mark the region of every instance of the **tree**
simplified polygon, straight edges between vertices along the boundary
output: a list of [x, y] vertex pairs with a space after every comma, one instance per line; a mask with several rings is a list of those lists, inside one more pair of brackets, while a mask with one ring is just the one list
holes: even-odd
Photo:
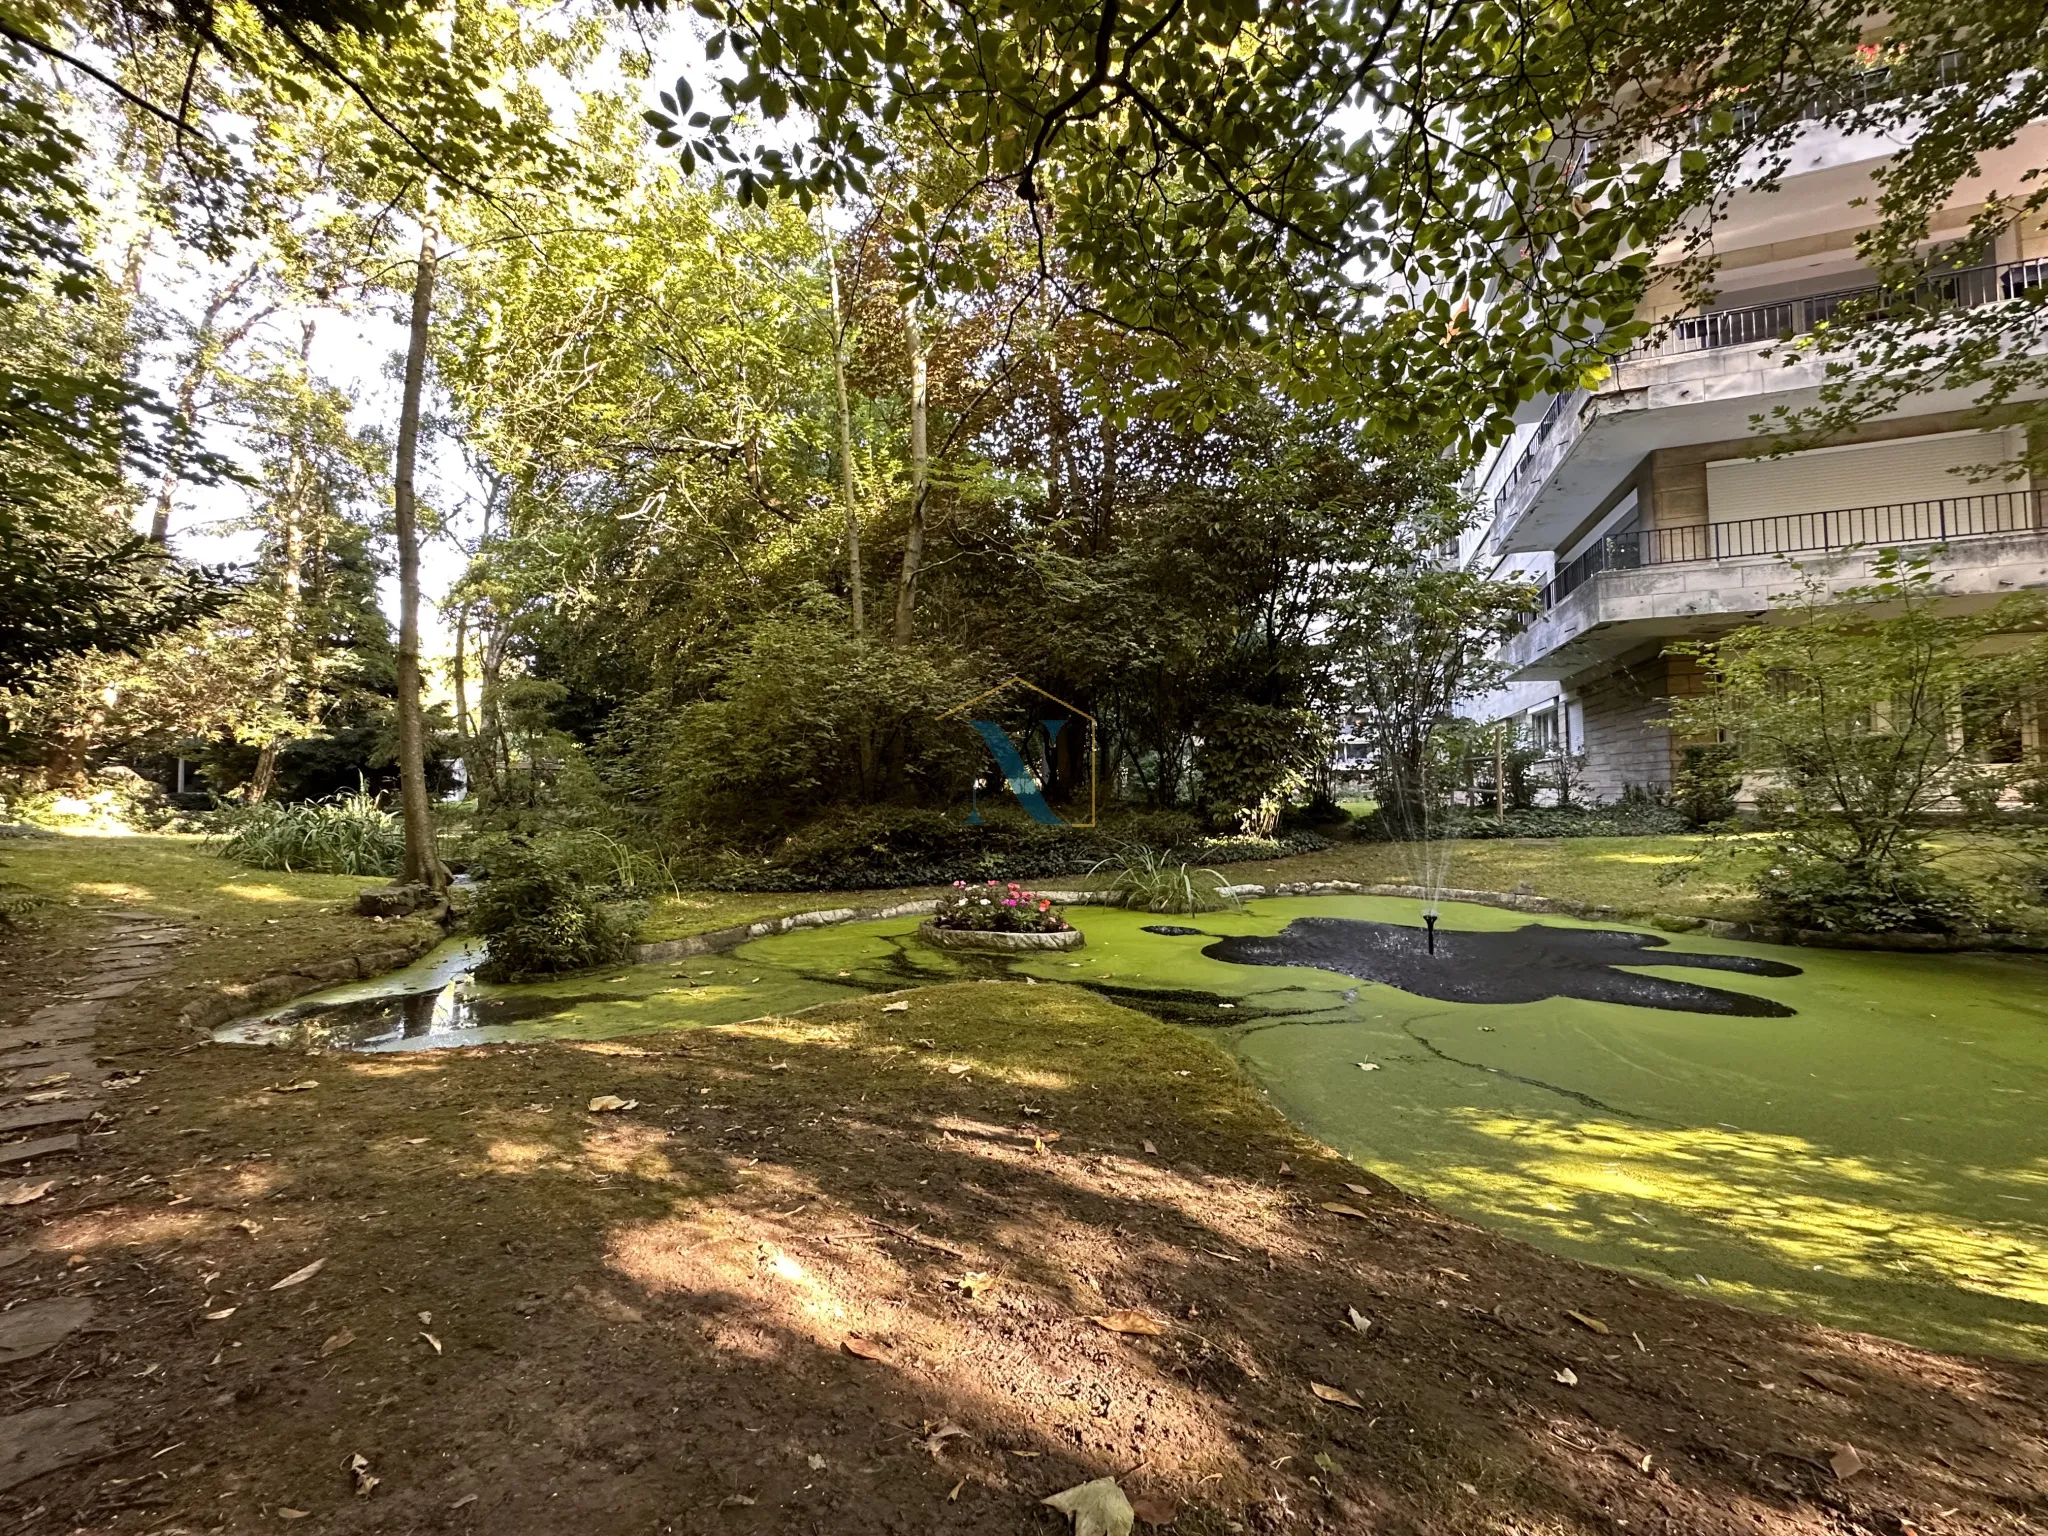
[[1411, 456], [1387, 461], [1379, 467], [1377, 489], [1388, 512], [1384, 535], [1337, 605], [1331, 640], [1346, 701], [1363, 719], [1382, 822], [1394, 836], [1409, 841], [1425, 839], [1447, 786], [1439, 761], [1442, 729], [1453, 721], [1458, 701], [1491, 688], [1499, 676], [1493, 652], [1526, 620], [1533, 594], [1522, 584], [1494, 581], [1449, 558], [1474, 515], [1458, 484], [1455, 466], [1445, 461]]
[[1711, 684], [1708, 693], [1674, 701], [1673, 728], [1689, 738], [1726, 741], [1743, 772], [1761, 782], [1760, 808], [1777, 831], [1771, 861], [1755, 886], [1772, 914], [1798, 928], [1949, 930], [1972, 919], [1970, 903], [1930, 866], [1930, 814], [1953, 805], [1958, 789], [2003, 752], [1992, 744], [2018, 740], [2017, 717], [2048, 693], [2048, 640], [2036, 635], [2048, 611], [2039, 594], [2016, 594], [1978, 612], [1951, 613], [1928, 559], [1886, 550], [1874, 558], [1870, 582], [1837, 591], [1813, 574], [1779, 603], [1775, 622], [1744, 627], [1713, 642], [1687, 642], [1671, 650], [1698, 659]]
[[[725, 161], [744, 198], [781, 186], [807, 196], [865, 188], [905, 128], [949, 146], [1022, 204], [1092, 310], [1147, 341], [1145, 370], [1198, 387], [1200, 359], [1244, 347], [1263, 351], [1298, 396], [1369, 413], [1384, 435], [1485, 441], [1520, 399], [1587, 383], [1644, 332], [1635, 316], [1655, 251], [1673, 241], [1704, 252], [1715, 213], [1739, 186], [1771, 178], [1810, 104], [1802, 87], [1846, 78], [1865, 32], [1865, 7], [1842, 0], [1773, 0], [1741, 7], [1705, 0], [1646, 8], [1620, 0], [1547, 8], [1485, 4], [1247, 7], [1220, 0], [1151, 0], [1078, 8], [1049, 1], [950, 0], [914, 11], [822, 0], [702, 0], [712, 58], [736, 60], [717, 85], [723, 111], [691, 111], [685, 86], [648, 117], [688, 163]], [[738, 113], [803, 117], [813, 131], [794, 151], [735, 142]], [[930, 266], [932, 285], [973, 288], [986, 257], [965, 245]], [[945, 244], [949, 204], [941, 199], [904, 208], [905, 238]]]

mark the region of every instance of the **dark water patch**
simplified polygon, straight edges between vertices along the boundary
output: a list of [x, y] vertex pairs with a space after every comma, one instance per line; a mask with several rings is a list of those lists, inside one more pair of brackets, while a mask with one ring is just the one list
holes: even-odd
[[1199, 936], [1204, 934], [1205, 930], [1193, 927], [1177, 925], [1147, 925], [1142, 927], [1141, 931], [1152, 934], [1168, 936]]
[[1796, 1011], [1770, 998], [1630, 972], [1621, 966], [1679, 966], [1778, 977], [1801, 975], [1800, 967], [1750, 957], [1662, 950], [1669, 941], [1657, 935], [1629, 931], [1565, 929], [1535, 923], [1510, 931], [1438, 930], [1433, 954], [1423, 928], [1343, 918], [1295, 918], [1279, 935], [1226, 937], [1203, 947], [1203, 955], [1234, 964], [1308, 967], [1359, 977], [1440, 1001], [1470, 1003], [1525, 1003], [1563, 997], [1665, 1010], [1752, 1017], [1790, 1017]]

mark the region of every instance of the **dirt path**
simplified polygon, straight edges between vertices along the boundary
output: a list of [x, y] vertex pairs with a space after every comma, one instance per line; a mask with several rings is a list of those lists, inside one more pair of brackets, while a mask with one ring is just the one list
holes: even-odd
[[[415, 1056], [319, 1057], [191, 1044], [161, 983], [137, 974], [97, 1022], [100, 1047], [138, 1077], [107, 1100], [72, 1181], [3, 1216], [8, 1301], [92, 1304], [91, 1324], [0, 1370], [5, 1406], [58, 1423], [99, 1402], [81, 1459], [0, 1492], [0, 1531], [1003, 1532], [1064, 1530], [1044, 1495], [1110, 1475], [1175, 1532], [2022, 1533], [2048, 1522], [2047, 1369], [1951, 1358], [1724, 1308], [1534, 1253], [1409, 1201], [1293, 1133], [1206, 1041], [1067, 987], [970, 983], [628, 1045], [551, 1044]], [[48, 996], [89, 979], [16, 975]], [[48, 1003], [19, 995], [6, 1029]]]

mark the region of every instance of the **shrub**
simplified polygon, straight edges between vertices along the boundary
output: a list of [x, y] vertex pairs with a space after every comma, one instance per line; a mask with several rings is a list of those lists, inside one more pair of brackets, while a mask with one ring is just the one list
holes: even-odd
[[1720, 743], [1688, 745], [1683, 750], [1683, 764], [1673, 789], [1672, 803], [1692, 828], [1699, 828], [1729, 822], [1737, 813], [1737, 801], [1741, 787], [1740, 757], [1734, 745]]
[[1686, 814], [1674, 807], [1639, 798], [1597, 808], [1537, 808], [1511, 811], [1501, 821], [1482, 813], [1462, 812], [1445, 822], [1445, 835], [1475, 839], [1612, 837], [1617, 836], [1663, 836], [1686, 832], [1692, 826]]
[[1194, 863], [1270, 858], [1332, 847], [1329, 839], [1305, 832], [1279, 839], [1204, 839], [1193, 816], [1175, 812], [1138, 812], [1121, 815], [1104, 828], [1047, 827], [1007, 811], [988, 815], [982, 825], [968, 824], [962, 812], [880, 807], [849, 812], [802, 827], [766, 856], [744, 860], [724, 851], [702, 854], [684, 883], [729, 890], [853, 890], [1019, 878], [1044, 879], [1084, 875], [1122, 858], [1124, 849], [1140, 845]]
[[582, 969], [619, 960], [630, 948], [631, 924], [622, 913], [600, 901], [596, 893], [571, 871], [534, 849], [509, 847], [492, 855], [471, 911], [471, 928], [487, 941], [488, 961], [477, 973], [488, 981], [505, 981]]
[[1780, 846], [1772, 863], [1754, 879], [1754, 889], [1767, 917], [1794, 928], [1832, 932], [1877, 932], [1898, 931], [1950, 933], [1979, 926], [1980, 914], [1970, 897], [1951, 881], [1920, 864], [1911, 862], [1861, 863], [1806, 854], [1791, 846]]
[[375, 797], [360, 789], [329, 801], [288, 804], [265, 802], [224, 812], [217, 850], [222, 856], [250, 867], [312, 873], [386, 877], [398, 874], [403, 862], [404, 838], [400, 819], [380, 806]]
[[952, 891], [941, 897], [932, 917], [935, 925], [941, 928], [985, 932], [1052, 933], [1068, 931], [1070, 926], [1052, 902], [1014, 882], [1000, 883], [992, 879], [977, 886], [955, 880]]

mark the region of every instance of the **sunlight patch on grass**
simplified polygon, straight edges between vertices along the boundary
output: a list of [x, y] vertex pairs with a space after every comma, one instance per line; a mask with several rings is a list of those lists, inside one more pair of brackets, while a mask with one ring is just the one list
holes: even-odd
[[500, 1139], [489, 1144], [484, 1153], [494, 1171], [504, 1173], [524, 1173], [544, 1169], [567, 1169], [570, 1165], [555, 1146], [547, 1142]]
[[215, 888], [218, 893], [243, 900], [267, 903], [297, 904], [313, 899], [306, 896], [291, 893], [272, 883], [244, 883], [237, 880], [224, 883]]
[[80, 894], [98, 896], [121, 901], [152, 901], [156, 899], [155, 893], [147, 888], [129, 883], [112, 881], [82, 881], [73, 883], [70, 889]]

